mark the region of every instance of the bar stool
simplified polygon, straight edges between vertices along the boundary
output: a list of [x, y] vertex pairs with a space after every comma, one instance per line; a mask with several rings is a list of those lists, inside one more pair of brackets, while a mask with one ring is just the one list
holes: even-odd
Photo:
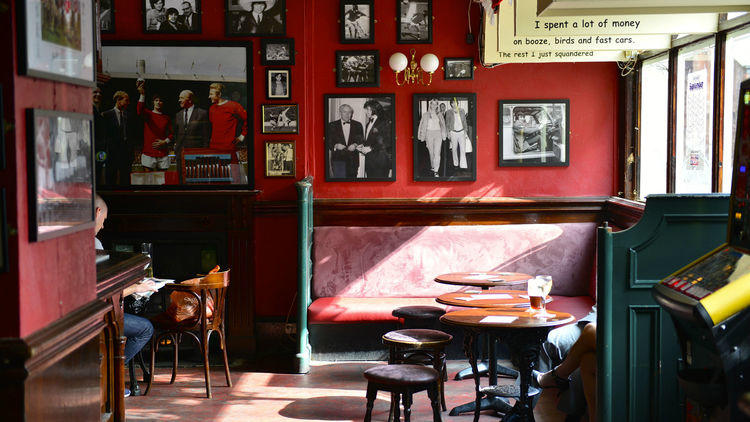
[[400, 419], [399, 400], [403, 396], [404, 416], [404, 422], [410, 422], [412, 399], [414, 393], [426, 390], [430, 399], [433, 412], [433, 422], [442, 422], [438, 400], [438, 384], [439, 374], [435, 369], [419, 365], [403, 364], [375, 366], [364, 371], [364, 377], [368, 380], [367, 391], [367, 408], [364, 422], [371, 422], [373, 405], [378, 391], [389, 391], [395, 399], [391, 407], [395, 412], [395, 421]]
[[414, 305], [416, 306], [406, 306], [397, 308], [392, 311], [392, 316], [396, 317], [404, 321], [404, 328], [434, 328], [440, 317], [445, 314], [446, 310], [440, 307]]
[[388, 332], [382, 336], [383, 343], [389, 347], [389, 364], [418, 363], [424, 365], [431, 365], [440, 375], [438, 382], [438, 390], [440, 397], [442, 410], [447, 410], [444, 393], [444, 382], [447, 378], [445, 347], [452, 341], [453, 336], [438, 330], [424, 329], [405, 329]]

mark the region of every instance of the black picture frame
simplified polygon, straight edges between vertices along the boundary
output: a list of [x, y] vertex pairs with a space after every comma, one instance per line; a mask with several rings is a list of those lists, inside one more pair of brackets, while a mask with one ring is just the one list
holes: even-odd
[[27, 137], [27, 161], [29, 240], [33, 242], [45, 240], [94, 227], [94, 190], [93, 119], [91, 115], [85, 114], [35, 109], [26, 109]]
[[474, 80], [474, 65], [472, 57], [445, 57], [443, 67], [445, 80]]
[[0, 272], [8, 272], [8, 257], [7, 224], [6, 192], [4, 188], [0, 188]]
[[431, 44], [433, 41], [433, 0], [396, 0], [396, 42], [400, 44]]
[[[18, 73], [22, 75], [91, 87], [95, 86], [96, 74], [94, 66], [96, 59], [95, 37], [97, 20], [93, 1], [81, 1], [78, 9], [73, 12], [73, 16], [70, 20], [59, 17], [60, 9], [54, 7], [54, 3], [41, 0], [25, 0], [18, 3], [17, 35]], [[63, 26], [72, 26], [72, 37], [62, 33], [67, 29], [54, 25], [64, 21]], [[44, 12], [43, 7], [51, 7], [49, 12]]]
[[105, 34], [113, 34], [116, 32], [115, 23], [116, 22], [115, 17], [114, 0], [99, 0], [97, 3], [99, 7], [97, 20], [100, 33]]
[[340, 25], [340, 43], [345, 44], [371, 44], [375, 42], [375, 35], [374, 0], [341, 0], [340, 3], [339, 21]]
[[[226, 36], [230, 37], [237, 36], [243, 37], [252, 36], [286, 36], [286, 0], [225, 0], [225, 28]], [[264, 16], [261, 20], [260, 24], [255, 25], [255, 20], [251, 11], [253, 3], [262, 3], [266, 3], [266, 7], [263, 12]]]
[[263, 134], [295, 134], [299, 133], [299, 124], [300, 116], [298, 104], [294, 103], [287, 103], [285, 104], [263, 104], [261, 107], [261, 128]]
[[[413, 95], [413, 181], [476, 181], [476, 168], [477, 144], [477, 104], [476, 93], [426, 93]], [[435, 104], [438, 113], [428, 114], [429, 107]], [[454, 98], [458, 105], [458, 113], [453, 106]], [[460, 126], [456, 120], [456, 116], [460, 117]], [[431, 131], [429, 127], [440, 127]]]
[[[265, 74], [266, 94], [266, 99], [271, 100], [287, 100], [291, 99], [291, 68], [266, 68]], [[277, 81], [273, 80], [279, 77], [280, 75], [283, 80]]]
[[284, 178], [289, 177], [293, 178], [296, 177], [296, 149], [295, 142], [291, 140], [267, 140], [264, 147], [265, 177], [269, 178], [274, 177], [279, 177]]
[[265, 38], [261, 40], [261, 48], [260, 52], [261, 56], [261, 64], [265, 66], [286, 65], [295, 65], [295, 59], [294, 38]]
[[[396, 181], [396, 144], [395, 125], [396, 111], [395, 94], [361, 93], [363, 94], [324, 94], [325, 158], [325, 178], [326, 182], [363, 181]], [[352, 110], [350, 122], [349, 139], [346, 139], [341, 116], [342, 109], [347, 106]], [[378, 116], [368, 129], [369, 114], [377, 114]]]
[[5, 135], [6, 129], [4, 119], [4, 106], [3, 87], [0, 83], [0, 169], [5, 169], [6, 165], [5, 150]]
[[[202, 32], [202, 24], [201, 20], [202, 12], [201, 0], [142, 0], [142, 10], [143, 32], [147, 34], [198, 34]], [[183, 5], [185, 2], [190, 3], [192, 10], [192, 16], [188, 18], [185, 15]], [[168, 25], [168, 17], [173, 8], [176, 13], [177, 17], [172, 25]], [[157, 10], [154, 5], [160, 2], [164, 3], [161, 11]]]
[[[136, 153], [129, 167], [132, 184], [120, 184], [121, 180], [111, 180], [107, 177], [99, 187], [104, 190], [252, 190], [254, 185], [253, 156], [254, 118], [252, 41], [134, 41], [104, 41], [102, 50], [103, 71], [112, 77], [101, 86], [104, 100], [102, 118], [96, 121], [102, 125], [101, 135], [107, 136], [107, 127], [114, 124], [111, 115], [115, 91], [125, 91], [130, 97], [128, 123], [142, 123], [136, 114], [139, 95], [135, 89], [138, 77], [146, 80], [146, 107], [151, 108], [153, 94], [165, 95], [165, 113], [175, 125], [180, 117], [177, 112], [183, 110], [179, 104], [179, 94], [187, 89], [194, 93], [195, 108], [190, 116], [190, 127], [199, 132], [191, 139], [180, 140], [176, 137], [168, 144], [170, 161], [162, 181], [156, 171], [146, 174], [141, 155]], [[242, 142], [222, 142], [218, 144], [231, 148], [220, 148], [211, 142], [210, 122], [208, 116], [211, 103], [209, 99], [210, 83], [221, 82], [225, 89], [223, 98], [239, 104], [236, 115], [245, 114], [246, 120], [237, 119], [237, 126], [246, 134]], [[214, 174], [198, 177], [190, 171], [205, 162], [230, 166], [229, 174]], [[97, 142], [104, 150], [97, 149], [97, 168], [115, 158], [113, 153], [106, 154], [107, 141]], [[132, 146], [136, 152], [143, 144], [141, 131], [135, 129]], [[146, 61], [141, 68], [140, 60]], [[100, 152], [105, 152], [103, 161]], [[199, 62], [196, 57], [204, 59]]]
[[380, 87], [380, 63], [379, 50], [336, 50], [336, 86], [341, 88], [350, 87]]
[[499, 100], [499, 166], [569, 166], [570, 103], [568, 99], [542, 99], [540, 100]]

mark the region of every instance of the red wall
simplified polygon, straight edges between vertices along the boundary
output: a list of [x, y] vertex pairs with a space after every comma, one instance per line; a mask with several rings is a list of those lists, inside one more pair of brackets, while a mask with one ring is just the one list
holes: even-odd
[[[264, 67], [259, 65], [259, 38], [224, 37], [224, 0], [203, 0], [203, 29], [201, 35], [145, 35], [142, 30], [141, 0], [115, 0], [117, 34], [103, 35], [103, 39], [138, 40], [252, 40], [254, 62], [255, 178], [261, 201], [294, 200], [296, 195], [292, 179], [263, 178], [263, 142], [270, 139], [291, 139], [297, 142], [297, 176], [314, 175], [315, 196], [321, 198], [390, 198], [540, 196], [595, 196], [612, 194], [615, 174], [615, 146], [617, 99], [617, 68], [613, 63], [512, 64], [486, 70], [479, 65], [476, 46], [465, 44], [467, 1], [434, 0], [434, 40], [432, 45], [400, 45], [395, 43], [396, 0], [375, 0], [375, 44], [352, 45], [339, 43], [339, 0], [287, 0], [287, 36], [295, 39], [296, 63], [292, 68], [292, 102], [299, 103], [301, 119], [299, 135], [260, 135], [259, 106], [265, 102]], [[396, 182], [324, 182], [323, 94], [372, 92], [396, 93], [397, 177]], [[477, 180], [473, 182], [414, 182], [412, 171], [412, 94], [431, 92], [476, 92], [478, 103]], [[563, 168], [498, 168], [498, 99], [568, 98], [571, 111], [570, 166]], [[296, 258], [296, 229], [294, 216], [258, 216], [255, 224], [256, 264], [256, 313], [261, 316], [285, 316], [293, 300], [296, 287]], [[417, 59], [429, 51], [443, 57], [474, 56], [477, 68], [474, 81], [443, 81], [442, 70], [437, 70], [431, 87], [397, 87], [387, 63], [390, 55], [398, 50], [407, 54], [410, 48], [417, 49]], [[382, 68], [380, 88], [335, 88], [335, 50], [379, 49]], [[478, 7], [473, 5], [473, 34], [478, 34]]]

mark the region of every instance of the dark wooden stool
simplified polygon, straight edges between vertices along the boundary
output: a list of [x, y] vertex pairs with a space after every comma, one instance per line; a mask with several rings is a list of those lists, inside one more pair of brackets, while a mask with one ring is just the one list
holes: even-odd
[[412, 395], [417, 392], [427, 390], [430, 399], [433, 412], [433, 422], [441, 422], [440, 407], [438, 400], [438, 384], [439, 374], [435, 369], [419, 365], [405, 364], [397, 364], [393, 365], [382, 365], [373, 367], [364, 371], [364, 377], [368, 380], [367, 393], [367, 408], [364, 422], [371, 422], [373, 404], [378, 391], [389, 391], [395, 399], [395, 414], [395, 420], [400, 420], [400, 414], [398, 402], [400, 397], [403, 397], [404, 415], [404, 421], [409, 422], [411, 415]]
[[444, 382], [447, 378], [445, 347], [452, 341], [453, 336], [438, 330], [424, 329], [404, 329], [387, 332], [382, 338], [383, 343], [389, 347], [389, 364], [416, 363], [431, 365], [440, 375], [438, 382], [438, 390], [440, 397], [442, 410], [447, 410], [444, 393]]
[[393, 316], [403, 320], [405, 328], [434, 328], [441, 316], [445, 314], [445, 309], [433, 306], [418, 306], [406, 306], [397, 308], [392, 311]]

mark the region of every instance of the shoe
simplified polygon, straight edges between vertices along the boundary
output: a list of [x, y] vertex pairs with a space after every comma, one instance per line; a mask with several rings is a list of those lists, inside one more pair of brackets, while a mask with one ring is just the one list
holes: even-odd
[[542, 385], [540, 382], [540, 378], [545, 374], [538, 371], [532, 371], [532, 385], [538, 388], [546, 389], [551, 388], [557, 388], [561, 390], [565, 390], [569, 388], [570, 380], [567, 378], [558, 377], [554, 369], [548, 373], [552, 376], [553, 385]]
[[126, 398], [130, 396], [131, 396], [131, 391], [129, 389], [125, 388], [124, 391], [124, 397]]

